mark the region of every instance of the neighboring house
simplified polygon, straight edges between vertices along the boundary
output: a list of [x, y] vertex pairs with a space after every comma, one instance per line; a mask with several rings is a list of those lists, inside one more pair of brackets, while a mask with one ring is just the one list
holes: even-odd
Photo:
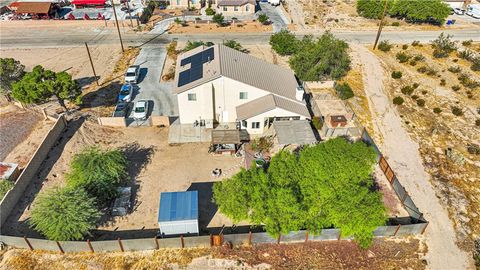
[[253, 15], [255, 12], [256, 0], [216, 0], [218, 1], [211, 5], [216, 7], [216, 12], [228, 16]]
[[210, 47], [200, 47], [180, 55], [177, 61], [175, 79], [175, 90], [178, 99], [180, 124], [196, 124], [210, 128], [221, 126], [234, 126], [246, 130], [250, 134], [260, 135], [270, 128], [274, 121], [304, 120], [310, 117], [304, 98], [304, 89], [300, 87], [294, 74], [291, 70], [263, 61], [257, 58], [221, 45], [215, 45]]
[[201, 9], [203, 5], [201, 0], [171, 0], [169, 1], [170, 5], [167, 7], [172, 8], [189, 8]]

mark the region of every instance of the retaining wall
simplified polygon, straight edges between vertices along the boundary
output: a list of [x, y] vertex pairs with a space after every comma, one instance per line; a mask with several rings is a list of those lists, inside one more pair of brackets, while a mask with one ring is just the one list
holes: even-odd
[[0, 226], [2, 226], [19, 200], [23, 195], [25, 190], [34, 178], [39, 168], [48, 154], [50, 150], [57, 141], [66, 126], [67, 122], [62, 114], [54, 124], [41, 143], [20, 175], [17, 179], [13, 188], [5, 194], [0, 203]]
[[117, 127], [126, 127], [126, 119], [123, 117], [99, 117], [98, 120], [99, 125]]

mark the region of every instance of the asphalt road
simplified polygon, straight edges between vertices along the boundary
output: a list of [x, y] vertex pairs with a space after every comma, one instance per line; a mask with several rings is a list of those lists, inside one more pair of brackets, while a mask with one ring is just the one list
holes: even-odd
[[[100, 30], [96, 29], [80, 31], [35, 31], [27, 29], [17, 29], [14, 31], [6, 31], [2, 30], [0, 34], [0, 48], [24, 48], [47, 47], [70, 47], [83, 46], [84, 42], [96, 44], [119, 44], [118, 34], [117, 36], [115, 29]], [[125, 33], [122, 35], [125, 46], [158, 47], [167, 44], [171, 39], [175, 38], [179, 40], [207, 40], [215, 42], [220, 42], [226, 39], [234, 39], [244, 44], [253, 44], [268, 43], [271, 33], [254, 33], [250, 34], [236, 33], [200, 34], [191, 35], [179, 34], [175, 35], [143, 33]], [[393, 42], [408, 43], [414, 40], [418, 40], [422, 42], [427, 42], [434, 39], [442, 32], [453, 35], [456, 40], [465, 40], [472, 39], [477, 41], [480, 40], [480, 27], [476, 29], [459, 30], [437, 31], [384, 31], [380, 39], [387, 39]], [[375, 31], [332, 31], [333, 34], [339, 38], [355, 43], [366, 44], [373, 43], [376, 33]], [[312, 34], [316, 36], [323, 34], [323, 31], [307, 32], [296, 33], [300, 36], [307, 34]]]

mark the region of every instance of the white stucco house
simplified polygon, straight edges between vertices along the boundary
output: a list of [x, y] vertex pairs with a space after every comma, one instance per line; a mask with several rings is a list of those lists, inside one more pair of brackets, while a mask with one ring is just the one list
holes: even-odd
[[294, 74], [291, 70], [269, 63], [250, 55], [232, 49], [222, 45], [216, 45], [209, 47], [200, 47], [180, 55], [177, 61], [175, 79], [175, 91], [178, 100], [180, 124], [203, 125], [207, 128], [214, 128], [220, 126], [235, 126], [247, 131], [250, 135], [261, 135], [276, 121], [303, 120], [311, 117], [304, 98], [304, 89], [300, 87]]

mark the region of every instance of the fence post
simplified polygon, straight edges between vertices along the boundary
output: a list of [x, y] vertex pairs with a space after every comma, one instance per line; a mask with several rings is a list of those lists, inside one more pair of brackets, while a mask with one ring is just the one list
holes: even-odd
[[91, 252], [94, 253], [95, 252], [92, 245], [89, 238], [88, 240], [87, 238], [87, 243]]
[[59, 241], [56, 241], [56, 243], [61, 253], [64, 254], [65, 253], [62, 247], [61, 246]]
[[181, 248], [184, 248], [185, 247], [183, 235], [180, 236], [181, 244]]
[[393, 236], [397, 236], [396, 235], [399, 230], [401, 226], [399, 223], [395, 231]]
[[421, 232], [422, 236], [423, 235], [429, 223], [430, 222], [427, 222]]
[[157, 237], [155, 237], [154, 239], [155, 241], [157, 251], [159, 249], [159, 245]]
[[210, 247], [214, 246], [213, 245], [213, 236], [214, 235], [210, 234]]
[[250, 230], [249, 233], [248, 243], [251, 247], [252, 243], [252, 233]]
[[26, 236], [24, 236], [24, 239], [27, 244], [28, 245], [30, 250], [34, 250], [34, 249], [30, 242]]
[[309, 238], [309, 230], [306, 230], [305, 243], [307, 243]]
[[124, 248], [120, 238], [118, 238], [118, 240], [119, 246], [121, 251], [124, 252]]

